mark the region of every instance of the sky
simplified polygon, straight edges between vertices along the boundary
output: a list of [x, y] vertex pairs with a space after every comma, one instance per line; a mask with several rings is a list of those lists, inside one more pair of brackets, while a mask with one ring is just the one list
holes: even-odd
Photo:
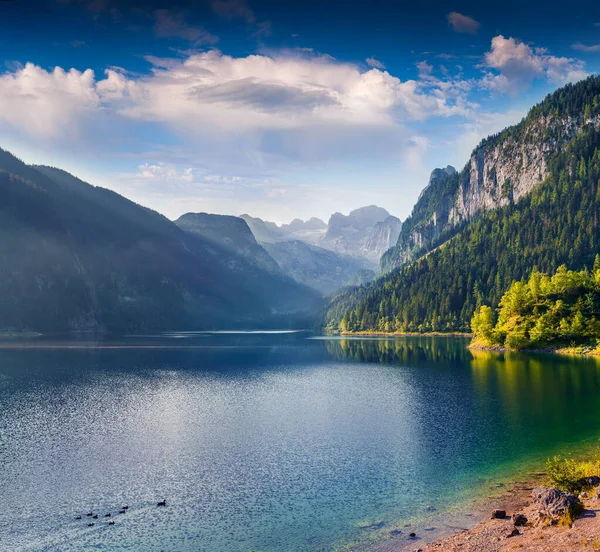
[[405, 220], [434, 167], [463, 167], [480, 139], [519, 121], [536, 102], [558, 87], [600, 72], [600, 2], [510, 1], [499, 2], [360, 0], [77, 0], [0, 0], [0, 145], [27, 162], [58, 166], [93, 184], [110, 188], [173, 219], [189, 211], [238, 215], [246, 213], [280, 223], [317, 216], [327, 221], [330, 215], [374, 203]]

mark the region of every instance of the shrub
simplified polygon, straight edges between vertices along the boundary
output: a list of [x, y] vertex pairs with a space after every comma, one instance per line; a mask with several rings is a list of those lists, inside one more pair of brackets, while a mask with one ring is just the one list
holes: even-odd
[[551, 459], [548, 459], [546, 463], [546, 470], [554, 486], [562, 490], [573, 493], [577, 493], [581, 491], [583, 487], [581, 479], [591, 476], [600, 474], [600, 459], [596, 458], [592, 460], [581, 461], [577, 461], [571, 458], [563, 458], [556, 456]]

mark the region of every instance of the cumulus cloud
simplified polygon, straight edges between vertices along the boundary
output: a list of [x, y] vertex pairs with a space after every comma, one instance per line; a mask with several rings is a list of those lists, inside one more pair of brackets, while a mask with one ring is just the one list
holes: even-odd
[[580, 42], [578, 42], [572, 45], [573, 49], [586, 52], [599, 52], [600, 50], [600, 44], [592, 45], [585, 45]]
[[94, 72], [90, 69], [82, 72], [73, 69], [66, 71], [59, 67], [50, 72], [32, 64], [28, 63], [12, 72], [8, 72], [0, 76], [0, 125], [3, 123], [21, 131], [45, 138], [49, 138], [66, 133], [75, 137], [90, 115], [101, 107], [101, 99], [97, 92]]
[[382, 62], [378, 60], [373, 57], [370, 57], [365, 60], [368, 65], [373, 68], [380, 69], [382, 70], [385, 69], [385, 66]]
[[[367, 156], [399, 155], [407, 146], [408, 126], [414, 121], [422, 121], [434, 117], [467, 116], [472, 107], [461, 84], [437, 79], [402, 81], [386, 71], [349, 63], [341, 63], [328, 56], [306, 51], [241, 57], [237, 58], [214, 50], [202, 53], [190, 53], [184, 58], [146, 58], [152, 65], [150, 75], [131, 74], [119, 68], [107, 69], [99, 79], [92, 70], [80, 71], [57, 68], [49, 71], [30, 63], [23, 67], [17, 65], [0, 77], [0, 129], [12, 129], [13, 135], [46, 144], [71, 144], [82, 150], [87, 147], [122, 153], [124, 141], [133, 140], [137, 151], [156, 149], [144, 158], [153, 160], [143, 171], [145, 178], [166, 168], [160, 163], [174, 163], [225, 174], [235, 171], [245, 177], [261, 175], [300, 163], [327, 163]], [[167, 132], [178, 145], [158, 149], [146, 143], [139, 125], [154, 125], [153, 138]]]
[[451, 12], [447, 14], [447, 19], [449, 24], [455, 32], [473, 34], [477, 32], [481, 24], [471, 17], [457, 12]]
[[579, 80], [587, 76], [583, 62], [572, 58], [551, 56], [544, 48], [533, 48], [526, 44], [517, 40], [499, 35], [492, 39], [491, 50], [485, 54], [485, 67], [492, 69], [499, 73], [488, 72], [482, 81], [482, 86], [493, 91], [515, 95], [529, 88], [534, 80], [544, 78], [554, 84], [562, 84]]
[[337, 62], [326, 56], [309, 56], [303, 55], [276, 57], [253, 55], [242, 58], [235, 58], [214, 50], [191, 56], [166, 68], [155, 67], [152, 77], [138, 83], [145, 91], [132, 104], [127, 113], [131, 117], [158, 118], [188, 124], [197, 124], [200, 120], [219, 126], [233, 129], [254, 128], [289, 128], [315, 123], [342, 123], [346, 126], [356, 123], [383, 125], [393, 124], [400, 115], [404, 120], [423, 119], [435, 116], [448, 116], [462, 112], [460, 107], [447, 104], [444, 98], [424, 90], [417, 81], [402, 81], [386, 72], [373, 68], [365, 72], [353, 64]]

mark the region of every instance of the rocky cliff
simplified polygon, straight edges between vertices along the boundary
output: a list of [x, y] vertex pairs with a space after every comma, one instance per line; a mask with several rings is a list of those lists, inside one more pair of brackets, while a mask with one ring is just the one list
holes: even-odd
[[450, 236], [455, 230], [481, 213], [516, 202], [542, 183], [549, 173], [548, 159], [576, 136], [589, 124], [600, 129], [600, 116], [572, 115], [549, 113], [534, 108], [521, 123], [485, 140], [475, 149], [463, 170], [459, 174], [450, 166], [445, 169], [435, 169], [432, 173], [428, 184], [421, 194], [410, 217], [405, 222], [396, 246], [384, 255], [381, 262], [382, 270], [389, 270], [413, 260], [439, 243], [445, 235]]
[[317, 245], [344, 254], [366, 259], [373, 267], [377, 267], [382, 254], [396, 243], [402, 224], [399, 219], [391, 215], [384, 209], [373, 205], [357, 209], [346, 215], [337, 212], [331, 216], [328, 225], [327, 231]]

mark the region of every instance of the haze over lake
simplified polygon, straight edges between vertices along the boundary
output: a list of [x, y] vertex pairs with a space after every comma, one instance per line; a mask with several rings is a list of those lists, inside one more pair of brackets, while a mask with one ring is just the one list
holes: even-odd
[[[597, 439], [600, 410], [600, 364], [596, 359], [467, 351], [466, 340], [457, 338], [313, 339], [306, 333], [258, 334], [181, 333], [128, 337], [103, 343], [70, 342], [66, 349], [57, 340], [37, 340], [38, 348], [15, 348], [15, 342], [4, 343], [0, 352], [0, 484], [4, 508], [0, 509], [0, 531], [5, 550], [32, 550], [241, 551], [331, 550], [348, 542], [367, 542], [374, 531], [398, 526], [453, 506], [469, 492], [477, 492], [510, 475], [514, 466], [530, 466], [579, 442]], [[87, 527], [89, 510], [100, 514], [94, 527]], [[156, 501], [167, 498], [167, 508], [156, 508]], [[110, 512], [115, 525], [110, 527], [103, 515]], [[130, 506], [125, 514], [117, 514], [122, 505]]]

